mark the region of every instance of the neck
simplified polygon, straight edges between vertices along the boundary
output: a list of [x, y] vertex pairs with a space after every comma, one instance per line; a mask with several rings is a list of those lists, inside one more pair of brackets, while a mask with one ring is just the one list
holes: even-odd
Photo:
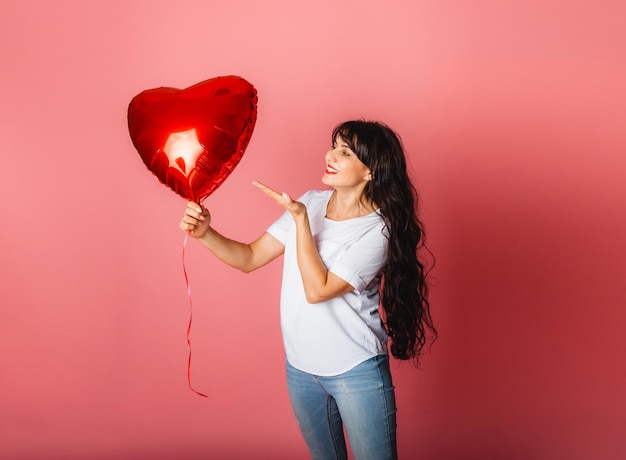
[[345, 192], [335, 189], [328, 203], [326, 217], [332, 220], [345, 220], [368, 215], [375, 211], [377, 207], [374, 203], [366, 199], [364, 193], [355, 193]]

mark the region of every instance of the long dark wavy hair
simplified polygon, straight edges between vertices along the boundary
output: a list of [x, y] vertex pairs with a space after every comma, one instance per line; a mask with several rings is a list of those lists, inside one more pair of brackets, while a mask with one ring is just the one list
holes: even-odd
[[400, 137], [389, 127], [379, 122], [359, 120], [345, 122], [337, 126], [332, 132], [332, 143], [339, 136], [372, 172], [372, 177], [365, 189], [366, 198], [379, 206], [388, 232], [389, 249], [387, 262], [383, 269], [381, 288], [381, 302], [384, 313], [384, 323], [391, 342], [390, 351], [395, 358], [403, 360], [413, 359], [417, 366], [430, 332], [433, 340], [437, 338], [437, 331], [433, 324], [428, 297], [427, 269], [421, 257], [422, 249], [433, 255], [424, 244], [425, 234], [418, 210], [419, 196], [408, 175], [405, 155]]

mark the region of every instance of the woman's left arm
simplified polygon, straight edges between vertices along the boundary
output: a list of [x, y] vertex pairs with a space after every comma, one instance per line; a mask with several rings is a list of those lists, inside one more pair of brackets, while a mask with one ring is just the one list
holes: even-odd
[[304, 204], [294, 200], [286, 193], [281, 194], [259, 182], [252, 183], [260, 189], [293, 215], [296, 227], [296, 247], [297, 259], [307, 300], [310, 303], [319, 303], [345, 294], [352, 291], [354, 287], [344, 280], [328, 270], [321, 259], [312, 235], [307, 211]]

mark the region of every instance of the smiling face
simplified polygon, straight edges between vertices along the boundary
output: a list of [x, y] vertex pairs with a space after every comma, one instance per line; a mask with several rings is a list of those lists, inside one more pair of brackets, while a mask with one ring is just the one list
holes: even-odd
[[322, 179], [323, 183], [334, 188], [348, 188], [361, 186], [364, 187], [371, 178], [371, 174], [370, 170], [349, 147], [340, 136], [337, 136], [332, 147], [327, 153], [325, 157], [326, 163], [326, 169]]

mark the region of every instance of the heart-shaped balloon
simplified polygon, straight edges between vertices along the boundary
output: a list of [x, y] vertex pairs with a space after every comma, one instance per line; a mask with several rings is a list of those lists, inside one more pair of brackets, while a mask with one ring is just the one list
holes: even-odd
[[164, 87], [146, 90], [134, 97], [128, 106], [128, 124], [130, 136], [145, 165], [159, 180], [185, 199], [199, 203], [219, 187], [232, 172], [241, 159], [251, 138], [257, 117], [257, 92], [249, 82], [239, 76], [226, 76], [209, 79], [184, 89]]

